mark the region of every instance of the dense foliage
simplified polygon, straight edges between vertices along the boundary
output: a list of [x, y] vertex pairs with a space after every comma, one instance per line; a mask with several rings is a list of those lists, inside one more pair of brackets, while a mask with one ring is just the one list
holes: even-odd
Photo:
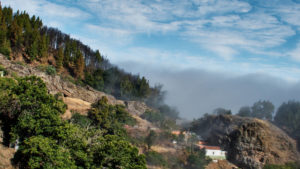
[[125, 168], [145, 168], [145, 159], [143, 155], [138, 155], [138, 149], [132, 146], [125, 138], [120, 136], [127, 134], [119, 127], [123, 124], [132, 123], [132, 120], [122, 106], [114, 106], [108, 105], [104, 97], [98, 103], [94, 104], [89, 117], [83, 117], [78, 114], [68, 122], [61, 119], [60, 115], [64, 113], [66, 109], [66, 105], [56, 97], [48, 94], [47, 89], [45, 85], [39, 77], [27, 77], [14, 79], [8, 78], [0, 78], [0, 118], [3, 123], [2, 127], [4, 132], [6, 144], [16, 144], [19, 148], [14, 158], [14, 162], [22, 168]]
[[269, 164], [265, 165], [263, 169], [299, 169], [300, 167], [300, 165], [295, 163], [287, 163], [289, 164], [281, 165], [277, 165]]
[[283, 129], [294, 138], [297, 139], [298, 145], [298, 149], [300, 149], [300, 102], [292, 101], [288, 101], [290, 102], [284, 103], [278, 108], [276, 115], [274, 119], [275, 123], [276, 124]]
[[163, 166], [163, 167], [167, 166], [167, 163], [162, 154], [160, 154], [154, 151], [149, 151], [145, 153], [146, 157], [147, 164], [157, 166]]
[[254, 103], [252, 107], [245, 106], [240, 108], [240, 109], [237, 115], [245, 117], [253, 117], [267, 120], [271, 121], [272, 120], [272, 116], [274, 112], [275, 108], [273, 104], [269, 101], [261, 101], [261, 100], [259, 101]]
[[201, 149], [188, 147], [187, 150], [187, 157], [186, 162], [187, 162], [184, 167], [184, 168], [189, 169], [201, 169], [205, 168], [205, 166], [212, 160], [205, 156], [205, 149]]

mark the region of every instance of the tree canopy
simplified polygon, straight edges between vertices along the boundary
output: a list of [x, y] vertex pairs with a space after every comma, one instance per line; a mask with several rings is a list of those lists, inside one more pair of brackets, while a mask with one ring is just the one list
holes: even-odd
[[145, 163], [145, 157], [138, 154], [138, 149], [130, 144], [128, 140], [123, 136], [127, 133], [122, 129], [121, 125], [134, 123], [134, 121], [121, 105], [116, 106], [108, 105], [106, 98], [102, 98], [99, 102], [94, 104], [90, 114], [93, 115], [86, 117], [76, 116], [69, 121], [62, 120], [60, 115], [64, 113], [66, 109], [66, 105], [55, 96], [48, 94], [46, 86], [41, 79], [34, 76], [14, 79], [8, 78], [0, 78], [0, 119], [2, 122], [6, 144], [18, 144], [19, 148], [14, 157], [14, 162], [21, 168], [75, 168], [127, 168], [135, 169], [146, 168]]

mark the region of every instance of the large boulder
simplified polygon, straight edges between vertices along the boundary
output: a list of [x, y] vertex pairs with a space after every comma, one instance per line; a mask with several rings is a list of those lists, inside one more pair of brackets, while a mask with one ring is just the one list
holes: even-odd
[[296, 147], [296, 142], [280, 129], [267, 121], [253, 118], [245, 118], [237, 116], [227, 115], [218, 115], [220, 116], [210, 115], [193, 122], [191, 130], [198, 134], [209, 143], [214, 145], [218, 145], [227, 151], [227, 159], [231, 162], [242, 168], [257, 169], [261, 169], [266, 164], [284, 164], [288, 162], [294, 162], [300, 159], [300, 157]]

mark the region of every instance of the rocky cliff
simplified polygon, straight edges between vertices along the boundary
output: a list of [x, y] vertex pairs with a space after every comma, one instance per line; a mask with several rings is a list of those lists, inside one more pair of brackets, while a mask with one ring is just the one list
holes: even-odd
[[262, 120], [250, 118], [244, 118], [236, 116], [226, 115], [221, 115], [217, 116], [207, 116], [194, 122], [191, 130], [202, 136], [202, 138], [211, 144], [220, 146], [227, 151], [227, 159], [231, 162], [242, 168], [257, 169], [261, 169], [266, 163], [277, 164], [282, 164], [296, 161], [300, 159], [299, 153], [297, 151], [295, 140], [291, 139], [285, 132], [268, 122]]

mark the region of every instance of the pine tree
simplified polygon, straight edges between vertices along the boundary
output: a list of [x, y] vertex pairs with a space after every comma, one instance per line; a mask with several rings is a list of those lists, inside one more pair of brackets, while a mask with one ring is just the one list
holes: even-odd
[[80, 50], [78, 50], [77, 53], [75, 64], [75, 69], [74, 71], [76, 78], [81, 78], [81, 79], [83, 78], [83, 74], [85, 66], [84, 59], [82, 54]]
[[46, 35], [42, 35], [40, 39], [39, 46], [39, 56], [43, 58], [43, 57], [47, 57], [48, 53], [48, 45]]
[[58, 71], [61, 70], [61, 69], [63, 65], [64, 55], [63, 49], [61, 46], [58, 51], [58, 53], [56, 65]]
[[29, 56], [31, 61], [35, 60], [37, 58], [38, 54], [38, 44], [37, 40], [33, 40], [32, 44], [27, 48], [27, 53]]
[[12, 24], [10, 26], [9, 32], [9, 36], [11, 43], [12, 46], [15, 47], [20, 47], [22, 34], [22, 29], [18, 24], [16, 19], [15, 18], [12, 22]]
[[65, 47], [63, 60], [63, 64], [65, 67], [69, 67], [71, 55], [71, 51], [70, 44], [68, 41], [65, 43]]

